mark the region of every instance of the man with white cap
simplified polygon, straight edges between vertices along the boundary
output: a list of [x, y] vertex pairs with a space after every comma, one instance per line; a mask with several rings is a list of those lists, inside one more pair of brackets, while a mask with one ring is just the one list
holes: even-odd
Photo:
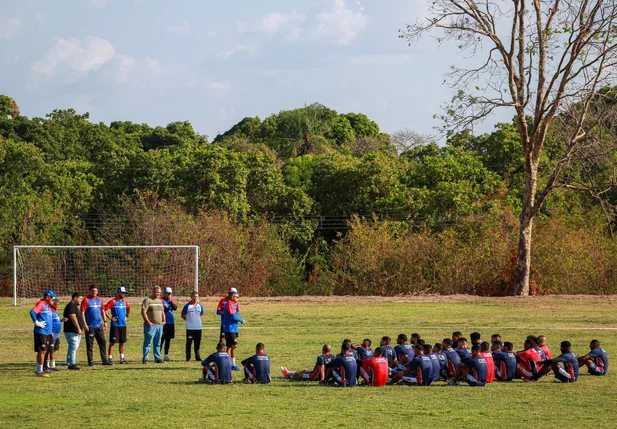
[[172, 297], [172, 288], [167, 286], [164, 290], [163, 296], [161, 299], [164, 307], [166, 322], [163, 328], [164, 359], [164, 360], [169, 362], [169, 355], [168, 357], [171, 339], [175, 338], [175, 325], [174, 314], [173, 312], [177, 310], [177, 305]]
[[112, 363], [113, 345], [119, 342], [120, 359], [119, 364], [127, 364], [124, 353], [124, 345], [127, 340], [127, 330], [126, 320], [129, 316], [130, 312], [130, 308], [129, 303], [124, 299], [127, 292], [126, 287], [118, 287], [116, 297], [111, 299], [105, 306], [106, 317], [112, 321], [109, 339], [108, 360]]
[[45, 290], [43, 297], [30, 312], [30, 315], [34, 324], [34, 349], [37, 354], [37, 358], [36, 375], [40, 377], [50, 377], [43, 370], [45, 355], [49, 348], [53, 339], [52, 328], [52, 313], [51, 304], [56, 296], [52, 290]]
[[238, 316], [238, 300], [239, 296], [238, 292], [231, 292], [230, 297], [223, 303], [222, 310], [222, 320], [223, 328], [227, 350], [232, 359], [232, 368], [235, 372], [240, 370], [235, 361], [236, 351], [238, 345], [237, 341], [238, 335], [238, 323], [245, 324], [244, 320]]
[[[231, 287], [229, 291], [227, 296], [222, 298], [219, 302], [217, 308], [216, 314], [221, 316], [220, 336], [219, 339], [220, 342], [224, 342], [225, 338], [225, 334], [223, 328], [223, 322], [222, 318], [223, 314], [223, 306], [224, 302], [231, 299], [233, 293], [238, 293], [238, 291], [235, 287]], [[237, 314], [239, 314], [240, 310], [239, 304], [236, 303]]]

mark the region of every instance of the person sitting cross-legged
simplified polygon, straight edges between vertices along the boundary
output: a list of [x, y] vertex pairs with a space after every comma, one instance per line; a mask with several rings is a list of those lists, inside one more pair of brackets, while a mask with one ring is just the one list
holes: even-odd
[[216, 348], [217, 351], [206, 358], [202, 363], [203, 368], [202, 371], [202, 377], [198, 380], [203, 383], [218, 384], [227, 384], [232, 383], [233, 379], [232, 370], [232, 362], [231, 358], [227, 352], [225, 343], [220, 342]]
[[268, 384], [271, 382], [270, 369], [271, 365], [270, 358], [264, 353], [264, 344], [259, 342], [256, 346], [256, 354], [246, 359], [241, 362], [244, 368], [245, 377], [243, 381], [247, 383]]

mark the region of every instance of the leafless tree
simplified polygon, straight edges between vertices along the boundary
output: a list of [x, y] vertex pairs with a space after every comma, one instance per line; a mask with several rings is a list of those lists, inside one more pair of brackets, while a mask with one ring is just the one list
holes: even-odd
[[391, 138], [391, 143], [397, 151], [399, 153], [412, 149], [416, 147], [424, 145], [430, 142], [433, 138], [432, 136], [419, 133], [407, 128], [394, 131], [390, 136]]
[[[515, 294], [528, 296], [530, 275], [533, 220], [551, 191], [560, 186], [559, 179], [577, 150], [584, 146], [597, 122], [589, 120], [589, 113], [600, 89], [615, 82], [617, 5], [616, 0], [430, 0], [429, 17], [407, 25], [400, 35], [411, 43], [427, 33], [436, 37], [439, 43], [455, 41], [462, 52], [468, 55], [467, 62], [477, 61], [477, 65], [467, 68], [453, 67], [450, 77], [452, 83], [458, 90], [443, 119], [445, 128], [454, 129], [467, 127], [484, 118], [498, 108], [510, 108], [514, 110], [525, 157], [525, 185], [523, 194], [518, 247], [518, 257]], [[554, 120], [575, 105], [577, 110], [576, 122], [569, 125], [562, 156], [542, 181], [542, 186], [538, 189], [538, 169], [547, 134]]]

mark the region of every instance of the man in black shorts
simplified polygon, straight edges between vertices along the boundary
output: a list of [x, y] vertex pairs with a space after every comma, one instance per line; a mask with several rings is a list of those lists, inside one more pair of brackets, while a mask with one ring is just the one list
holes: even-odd
[[[130, 308], [129, 303], [124, 299], [127, 292], [126, 287], [119, 287], [115, 298], [111, 299], [105, 306], [105, 311], [106, 317], [112, 321], [109, 340], [110, 344], [109, 343], [108, 361], [112, 363], [112, 354], [114, 344], [119, 343], [120, 360], [119, 364], [126, 364], [124, 352], [124, 345], [127, 341], [126, 324], [126, 320], [129, 316], [130, 312]], [[109, 313], [111, 310], [111, 316]]]
[[228, 354], [232, 357], [232, 368], [235, 372], [241, 370], [237, 365], [235, 359], [237, 346], [238, 328], [238, 323], [245, 324], [244, 320], [238, 316], [238, 303], [239, 294], [236, 292], [230, 294], [231, 298], [224, 302], [222, 310], [222, 322]]

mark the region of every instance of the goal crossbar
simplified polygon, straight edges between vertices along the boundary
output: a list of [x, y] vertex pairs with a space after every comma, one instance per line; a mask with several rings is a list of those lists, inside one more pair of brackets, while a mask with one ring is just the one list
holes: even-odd
[[107, 245], [30, 245], [13, 245], [13, 273], [14, 287], [13, 306], [17, 305], [18, 266], [18, 250], [21, 249], [82, 249], [180, 249], [182, 248], [195, 250], [195, 266], [194, 289], [195, 291], [199, 291], [199, 251], [200, 249], [198, 245], [119, 245], [117, 246]]

